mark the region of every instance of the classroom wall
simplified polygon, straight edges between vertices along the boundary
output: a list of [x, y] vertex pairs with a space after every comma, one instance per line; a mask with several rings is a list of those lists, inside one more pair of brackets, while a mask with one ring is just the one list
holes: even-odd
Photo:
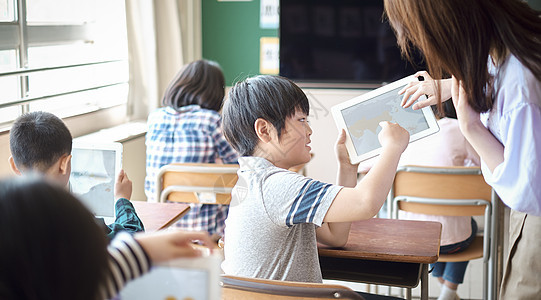
[[228, 1], [206, 0], [202, 2], [202, 50], [203, 58], [217, 61], [221, 66], [224, 71], [226, 81], [226, 85], [230, 86], [235, 82], [242, 79], [259, 74], [260, 45], [260, 37], [278, 37], [278, 29], [264, 29], [260, 28], [260, 0], [246, 1]]

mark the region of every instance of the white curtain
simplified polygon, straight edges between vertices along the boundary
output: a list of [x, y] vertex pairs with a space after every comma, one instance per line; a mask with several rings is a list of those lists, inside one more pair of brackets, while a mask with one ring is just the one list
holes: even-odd
[[201, 58], [202, 54], [201, 47], [201, 0], [126, 0], [127, 23], [130, 69], [130, 85], [128, 101], [128, 114], [131, 119], [146, 119], [149, 112], [156, 108], [160, 105], [162, 95], [169, 82], [185, 63]]

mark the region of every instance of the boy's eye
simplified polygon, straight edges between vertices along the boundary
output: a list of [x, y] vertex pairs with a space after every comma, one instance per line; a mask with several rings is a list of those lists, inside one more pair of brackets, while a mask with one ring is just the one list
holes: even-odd
[[299, 121], [302, 122], [307, 122], [307, 119], [305, 118], [300, 118]]

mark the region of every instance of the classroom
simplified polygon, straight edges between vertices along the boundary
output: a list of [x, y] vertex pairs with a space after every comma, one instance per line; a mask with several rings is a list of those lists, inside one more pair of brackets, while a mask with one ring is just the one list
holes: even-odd
[[[537, 233], [541, 206], [535, 176], [540, 177], [538, 154], [541, 99], [541, 55], [537, 47], [541, 42], [541, 0], [246, 0], [0, 0], [0, 162], [0, 204], [16, 184], [37, 186], [42, 179], [49, 184], [59, 178], [63, 189], [59, 195], [77, 198], [107, 232], [110, 259], [120, 265], [100, 283], [98, 298], [127, 299], [441, 299], [540, 299], [541, 281], [530, 275], [541, 267], [534, 257]], [[140, 250], [139, 271], [126, 272], [117, 256], [128, 248], [136, 256]], [[71, 136], [67, 153], [53, 153], [60, 145], [57, 139]], [[0, 298], [29, 299], [14, 287]], [[391, 96], [392, 100], [376, 108], [369, 100]], [[31, 122], [44, 122], [32, 136], [25, 131]], [[281, 250], [267, 251], [264, 243], [282, 241]], [[263, 200], [287, 198], [281, 207]], [[265, 181], [276, 173], [284, 183]], [[51, 155], [45, 170], [38, 160]], [[352, 204], [355, 198], [366, 204], [364, 209]], [[259, 235], [271, 236], [263, 241], [253, 238]], [[97, 197], [111, 199], [97, 203]]]

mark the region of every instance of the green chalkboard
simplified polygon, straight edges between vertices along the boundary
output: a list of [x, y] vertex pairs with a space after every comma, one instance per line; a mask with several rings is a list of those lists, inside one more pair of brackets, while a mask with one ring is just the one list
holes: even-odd
[[278, 29], [261, 29], [259, 24], [260, 4], [260, 0], [244, 1], [230, 1], [202, 0], [202, 51], [203, 58], [216, 61], [220, 64], [224, 72], [227, 85], [231, 85], [237, 81], [244, 79], [247, 77], [259, 74], [260, 48], [260, 37], [278, 37]]

